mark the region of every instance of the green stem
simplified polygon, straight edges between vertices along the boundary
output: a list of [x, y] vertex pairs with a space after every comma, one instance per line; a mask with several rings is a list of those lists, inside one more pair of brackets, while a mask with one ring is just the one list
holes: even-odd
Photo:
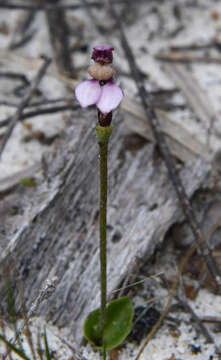
[[[102, 337], [103, 339], [104, 328], [105, 324], [106, 310], [107, 286], [107, 262], [106, 239], [106, 226], [107, 204], [108, 171], [107, 164], [108, 148], [108, 144], [109, 138], [112, 132], [112, 126], [105, 127], [97, 126], [96, 130], [98, 139], [99, 147], [100, 169], [100, 212], [99, 216], [100, 230], [100, 269], [101, 273], [100, 277], [101, 287], [101, 317], [100, 322]], [[104, 340], [103, 341], [103, 359], [106, 360], [106, 352]]]
[[106, 304], [106, 294], [107, 290], [106, 277], [106, 216], [107, 208], [106, 210], [107, 204], [107, 163], [108, 143], [102, 143], [104, 144], [99, 143], [100, 151], [100, 220], [100, 259], [101, 281], [101, 327], [103, 330], [105, 320]]

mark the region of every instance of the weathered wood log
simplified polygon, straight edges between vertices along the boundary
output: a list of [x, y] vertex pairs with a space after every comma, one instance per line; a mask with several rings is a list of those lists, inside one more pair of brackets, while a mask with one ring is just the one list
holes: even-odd
[[[60, 326], [67, 326], [78, 343], [82, 337], [82, 324], [88, 313], [99, 306], [99, 274], [98, 193], [98, 153], [94, 125], [90, 122], [94, 115], [94, 110], [86, 113], [80, 123], [74, 125], [58, 144], [56, 153], [48, 154], [44, 162], [47, 181], [36, 180], [38, 184], [35, 190], [19, 186], [13, 190], [17, 195], [17, 213], [14, 217], [16, 225], [12, 224], [12, 217], [3, 216], [0, 220], [0, 227], [3, 228], [2, 220], [7, 226], [2, 242], [1, 262], [4, 267], [11, 257], [16, 264], [16, 276], [22, 280], [28, 309], [37, 296], [43, 283], [48, 277], [57, 276], [58, 282], [55, 292], [49, 299], [40, 305], [38, 312]], [[182, 220], [181, 211], [163, 162], [160, 158], [156, 158], [155, 146], [148, 142], [136, 151], [125, 146], [126, 135], [123, 120], [117, 116], [114, 132], [110, 142], [109, 165], [108, 233], [108, 293], [116, 289], [129, 270], [135, 272], [139, 271], [139, 266], [150, 259], [156, 248], [161, 244], [168, 229], [175, 223]], [[198, 190], [211, 184], [211, 165], [204, 160], [200, 159], [193, 163], [189, 163], [179, 172], [189, 197]], [[1, 278], [0, 285], [3, 303], [4, 293], [4, 283]], [[14, 203], [13, 191], [11, 195]], [[7, 201], [6, 197], [0, 201]], [[1, 211], [4, 215], [4, 206]]]

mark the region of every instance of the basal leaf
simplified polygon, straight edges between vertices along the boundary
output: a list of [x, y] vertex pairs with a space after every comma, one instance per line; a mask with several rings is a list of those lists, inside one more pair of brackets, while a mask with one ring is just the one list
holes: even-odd
[[[130, 332], [132, 328], [132, 322], [134, 311], [129, 297], [123, 297], [108, 303], [106, 311], [106, 318], [103, 337], [105, 344], [105, 349], [109, 350], [114, 348], [121, 344]], [[89, 315], [85, 322], [84, 327], [84, 334], [87, 340], [98, 348], [103, 348], [101, 329], [100, 331], [100, 309], [97, 309]]]

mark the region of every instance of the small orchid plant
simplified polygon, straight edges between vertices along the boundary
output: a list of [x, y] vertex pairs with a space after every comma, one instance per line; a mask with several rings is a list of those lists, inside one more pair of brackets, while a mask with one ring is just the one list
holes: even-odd
[[103, 349], [103, 359], [106, 360], [106, 351], [114, 348], [122, 343], [131, 330], [132, 326], [133, 312], [133, 308], [129, 297], [124, 297], [114, 300], [107, 304], [107, 274], [106, 266], [107, 262], [106, 239], [107, 190], [107, 165], [108, 145], [109, 139], [112, 133], [112, 111], [116, 109], [120, 104], [123, 98], [123, 94], [121, 88], [114, 83], [113, 79], [115, 72], [111, 65], [113, 60], [113, 47], [108, 45], [101, 45], [93, 48], [92, 58], [95, 62], [87, 69], [92, 79], [84, 81], [78, 84], [75, 90], [75, 95], [82, 108], [85, 108], [92, 105], [96, 105], [98, 112], [98, 123], [96, 130], [99, 145], [100, 175], [100, 210], [99, 214], [100, 232], [100, 268], [101, 274], [100, 278], [101, 286], [101, 303], [100, 308], [92, 312], [85, 321], [84, 328], [84, 335], [88, 341], [98, 348]]

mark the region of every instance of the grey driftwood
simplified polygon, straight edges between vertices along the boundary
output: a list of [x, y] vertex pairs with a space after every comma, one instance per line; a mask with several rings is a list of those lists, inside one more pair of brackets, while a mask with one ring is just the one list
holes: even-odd
[[[46, 155], [44, 162], [44, 176], [36, 179], [37, 185], [35, 189], [19, 185], [7, 195], [2, 196], [0, 226], [5, 231], [1, 236], [1, 265], [11, 264], [10, 259], [15, 263], [15, 277], [22, 280], [27, 307], [30, 308], [45, 280], [57, 276], [58, 282], [55, 291], [49, 299], [41, 303], [38, 312], [58, 325], [67, 327], [78, 343], [82, 338], [82, 324], [87, 314], [99, 306], [99, 277], [98, 190], [98, 148], [96, 144], [95, 130], [91, 120], [94, 116], [95, 109], [80, 114], [81, 122], [76, 123], [58, 143], [56, 152]], [[155, 250], [163, 241], [166, 233], [173, 224], [182, 220], [181, 212], [164, 164], [156, 151], [153, 143], [146, 143], [137, 151], [129, 147], [123, 119], [116, 115], [114, 132], [110, 142], [109, 163], [108, 235], [108, 294], [117, 288], [129, 271], [138, 272], [140, 265], [148, 262]], [[182, 169], [180, 175], [187, 191], [188, 196], [192, 196], [195, 192], [212, 185], [210, 164], [201, 158], [185, 165]], [[0, 280], [2, 303], [5, 295], [4, 280]], [[18, 209], [10, 213], [14, 205]]]

